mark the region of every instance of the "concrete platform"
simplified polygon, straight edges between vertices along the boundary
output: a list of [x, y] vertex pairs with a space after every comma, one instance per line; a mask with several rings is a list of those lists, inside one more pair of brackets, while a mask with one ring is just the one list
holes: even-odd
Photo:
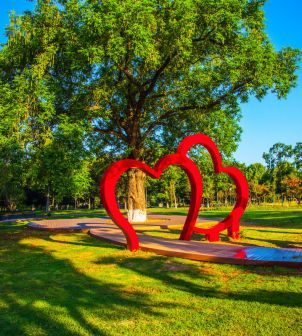
[[[177, 240], [150, 236], [144, 234], [138, 233], [141, 250], [167, 256], [177, 257], [194, 260], [221, 263], [248, 265], [274, 265], [290, 267], [302, 267], [302, 249], [292, 249], [249, 246], [236, 245], [217, 243], [207, 243], [192, 241]], [[96, 238], [119, 245], [126, 246], [126, 240], [123, 234], [119, 229], [111, 228], [90, 229], [90, 235]]]

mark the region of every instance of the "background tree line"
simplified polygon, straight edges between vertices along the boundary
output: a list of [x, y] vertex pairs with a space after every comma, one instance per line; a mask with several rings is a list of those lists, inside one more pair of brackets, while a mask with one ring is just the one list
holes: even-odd
[[[1, 136], [0, 168], [2, 173], [0, 177], [0, 201], [1, 211], [14, 211], [18, 209], [41, 209], [47, 211], [57, 209], [93, 208], [101, 206], [99, 196], [99, 184], [103, 171], [114, 158], [108, 155], [98, 157], [86, 148], [81, 128], [68, 126], [63, 123], [53, 135], [52, 141], [42, 149], [23, 147], [12, 137], [5, 139]], [[249, 165], [225, 158], [223, 164], [236, 166], [243, 171], [247, 178], [249, 184], [251, 204], [294, 202], [300, 205], [302, 196], [302, 143], [298, 143], [294, 146], [277, 143], [270, 148], [268, 152], [263, 154], [266, 164], [256, 163]], [[169, 167], [160, 180], [147, 178], [146, 185], [146, 198], [148, 206], [176, 207], [189, 205], [190, 195], [190, 185], [185, 173], [179, 167]], [[235, 187], [232, 181], [226, 174], [215, 174], [210, 156], [202, 148], [190, 153], [191, 157], [195, 160], [201, 170], [203, 181], [203, 208], [226, 206], [235, 203]], [[127, 176], [122, 176], [117, 189], [117, 194], [121, 207], [127, 207]]]

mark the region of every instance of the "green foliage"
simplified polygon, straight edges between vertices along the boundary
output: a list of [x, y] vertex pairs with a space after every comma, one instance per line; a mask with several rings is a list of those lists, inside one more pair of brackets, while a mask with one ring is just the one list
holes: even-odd
[[266, 162], [268, 168], [273, 169], [280, 163], [291, 157], [292, 153], [292, 146], [283, 144], [281, 143], [275, 143], [270, 149], [268, 153], [263, 153], [263, 157]]
[[58, 126], [53, 132], [51, 137], [41, 145], [32, 149], [32, 153], [31, 162], [32, 166], [30, 179], [33, 186], [45, 192], [49, 190], [56, 195], [57, 201], [61, 201], [66, 196], [71, 196], [75, 198], [81, 198], [86, 194], [89, 188], [91, 181], [88, 164], [85, 160], [87, 156], [86, 150], [83, 146], [84, 132], [80, 124], [72, 124], [69, 119], [63, 118]]
[[[267, 153], [264, 153], [263, 156], [266, 162], [268, 170], [265, 175], [264, 179], [269, 183], [269, 188], [272, 195], [279, 194], [282, 198], [283, 202], [285, 197], [291, 198], [295, 198], [299, 204], [302, 195], [299, 186], [301, 182], [300, 161], [300, 143], [297, 143], [293, 150], [292, 145], [286, 145], [281, 143], [277, 143], [272, 146]], [[293, 189], [295, 190], [293, 193]]]
[[16, 210], [17, 207], [21, 205], [24, 199], [25, 173], [25, 162], [24, 153], [20, 147], [21, 146], [12, 139], [4, 139], [1, 136], [0, 141], [0, 153], [1, 151], [0, 160], [0, 197], [2, 200], [2, 205], [8, 209], [6, 210], [12, 211]]
[[302, 173], [302, 143], [300, 142], [298, 142], [294, 148], [293, 150], [294, 158], [294, 163], [297, 170], [301, 173]]
[[3, 206], [7, 208], [7, 210], [12, 211], [22, 204], [24, 197], [25, 176], [26, 168], [26, 161], [23, 129], [19, 126], [21, 118], [22, 110], [13, 105], [16, 99], [16, 95], [14, 91], [10, 89], [9, 85], [0, 84], [0, 173], [0, 189], [1, 207]]
[[[0, 122], [1, 144], [3, 151], [1, 165], [15, 177], [1, 181], [2, 197], [9, 191], [13, 198], [23, 194], [16, 191], [25, 186], [46, 195], [50, 192], [52, 199], [61, 202], [69, 198], [79, 199], [96, 198], [100, 174], [111, 162], [122, 157], [130, 157], [154, 163], [159, 156], [172, 151], [183, 137], [191, 133], [202, 132], [212, 137], [217, 143], [225, 159], [230, 160], [240, 138], [240, 103], [247, 102], [251, 95], [261, 100], [269, 91], [284, 99], [297, 80], [296, 72], [300, 51], [289, 48], [275, 50], [264, 30], [263, 1], [255, 0], [162, 0], [104, 0], [39, 0], [34, 11], [18, 16], [12, 13], [7, 31], [8, 41], [0, 50]], [[165, 173], [164, 182], [150, 182], [155, 189], [150, 198], [156, 203], [162, 200], [176, 205], [175, 192], [185, 204], [188, 198], [188, 183], [182, 172]], [[222, 199], [231, 201], [234, 195], [233, 183], [226, 177], [213, 174], [210, 161], [197, 155], [196, 159], [203, 170], [206, 198], [210, 201]], [[275, 186], [270, 189], [272, 194], [283, 192], [281, 173], [273, 172], [273, 180], [267, 179], [266, 185]], [[280, 159], [286, 160], [282, 153], [288, 149], [275, 147], [272, 154], [272, 170]], [[301, 170], [301, 151], [298, 143], [294, 151], [296, 169]], [[255, 193], [261, 183], [252, 176]], [[9, 165], [6, 152], [12, 159]]]
[[18, 17], [13, 15], [8, 29], [9, 43], [2, 51], [0, 67], [6, 70], [2, 76], [5, 81], [22, 77], [21, 83], [35, 108], [39, 110], [39, 118], [48, 111], [47, 116], [55, 109], [55, 114], [63, 114], [85, 123], [102, 147], [124, 156], [147, 159], [158, 157], [159, 152], [154, 144], [160, 142], [162, 146], [173, 148], [176, 140], [186, 134], [202, 131], [213, 137], [228, 156], [235, 148], [240, 135], [238, 123], [240, 102], [246, 102], [251, 94], [260, 99], [269, 91], [277, 94], [279, 98], [285, 97], [296, 82], [295, 72], [300, 52], [289, 47], [276, 52], [264, 31], [263, 1], [213, 0], [167, 0], [159, 2], [152, 0], [125, 0], [47, 1], [38, 1], [34, 12]]
[[157, 206], [161, 204], [166, 207], [172, 207], [176, 208], [180, 205], [184, 205], [189, 204], [190, 196], [190, 184], [187, 176], [183, 170], [178, 167], [172, 166], [166, 169], [159, 180], [148, 178], [147, 183], [147, 192], [148, 204], [152, 206]]

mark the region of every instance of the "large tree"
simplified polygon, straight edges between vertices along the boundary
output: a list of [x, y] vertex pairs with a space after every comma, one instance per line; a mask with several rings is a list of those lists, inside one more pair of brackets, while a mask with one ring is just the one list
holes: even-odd
[[[233, 151], [241, 133], [237, 123], [240, 115], [239, 103], [248, 101], [250, 95], [261, 99], [269, 92], [273, 92], [280, 98], [285, 97], [296, 82], [295, 72], [300, 51], [289, 48], [275, 51], [265, 32], [263, 7], [265, 0], [132, 0], [39, 0], [34, 11], [19, 17], [12, 16], [8, 31], [9, 41], [0, 54], [1, 80], [12, 84], [19, 77], [20, 92], [25, 93], [30, 118], [36, 127], [34, 120], [46, 114], [47, 127], [55, 128], [57, 115], [66, 114], [75, 120], [82, 120], [90, 130], [92, 138], [104, 151], [113, 153], [114, 157], [125, 157], [152, 162], [163, 152], [162, 148], [173, 149], [182, 136], [195, 132], [205, 132], [217, 141], [222, 151], [229, 154]], [[145, 208], [144, 175], [133, 169], [128, 172], [128, 207], [131, 221], [144, 220], [146, 216]], [[45, 109], [46, 101], [51, 102], [52, 108]]]

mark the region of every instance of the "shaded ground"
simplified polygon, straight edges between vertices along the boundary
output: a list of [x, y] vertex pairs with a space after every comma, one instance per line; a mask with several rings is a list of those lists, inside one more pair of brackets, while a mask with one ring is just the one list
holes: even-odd
[[0, 215], [0, 221], [12, 221], [20, 219], [26, 219], [35, 218], [36, 216], [36, 214], [32, 212], [31, 213], [27, 213], [13, 214], [6, 214]]

